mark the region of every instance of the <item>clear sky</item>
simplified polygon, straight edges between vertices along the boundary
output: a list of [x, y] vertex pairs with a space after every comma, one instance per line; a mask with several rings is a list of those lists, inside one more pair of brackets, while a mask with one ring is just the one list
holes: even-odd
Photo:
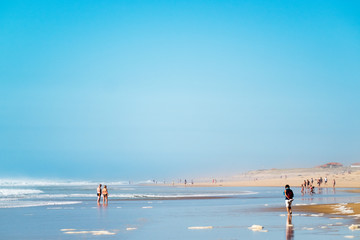
[[106, 176], [119, 179], [141, 179], [176, 176], [192, 177], [198, 174], [227, 172], [238, 173], [253, 169], [268, 168], [311, 167], [333, 161], [348, 165], [360, 160], [360, 1], [253, 1], [210, 0], [206, 1], [136, 0], [123, 1], [99, 0], [69, 1], [1, 0], [0, 13], [0, 176], [95, 178]]

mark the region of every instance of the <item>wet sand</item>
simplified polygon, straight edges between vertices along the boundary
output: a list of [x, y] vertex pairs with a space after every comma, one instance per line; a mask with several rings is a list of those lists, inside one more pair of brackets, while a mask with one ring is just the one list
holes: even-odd
[[349, 218], [354, 219], [356, 223], [360, 223], [360, 203], [340, 203], [338, 204], [322, 204], [316, 205], [294, 206], [293, 208], [294, 212], [308, 212], [327, 215], [330, 217], [339, 218]]

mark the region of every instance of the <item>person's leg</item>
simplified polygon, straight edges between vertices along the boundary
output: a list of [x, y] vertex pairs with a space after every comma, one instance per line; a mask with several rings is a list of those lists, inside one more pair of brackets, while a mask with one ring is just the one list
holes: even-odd
[[292, 213], [292, 200], [289, 200], [289, 211], [291, 215]]
[[289, 215], [289, 205], [288, 200], [285, 200], [286, 210], [287, 208], [287, 212]]

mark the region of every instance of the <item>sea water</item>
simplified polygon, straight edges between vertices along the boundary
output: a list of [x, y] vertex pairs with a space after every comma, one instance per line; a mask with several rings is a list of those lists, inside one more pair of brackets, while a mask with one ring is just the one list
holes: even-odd
[[[294, 213], [289, 224], [284, 205], [283, 188], [275, 187], [194, 187], [158, 185], [129, 184], [125, 182], [117, 182], [107, 183], [109, 191], [109, 204], [96, 203], [96, 191], [97, 183], [90, 182], [54, 181], [10, 181], [0, 180], [0, 239], [137, 239], [244, 239], [338, 239], [346, 237], [360, 238], [360, 231], [352, 231], [347, 228], [353, 223], [353, 219], [333, 219], [318, 214], [304, 213]], [[325, 188], [313, 195], [306, 194], [302, 196], [299, 188], [293, 188], [295, 195], [294, 205], [348, 202], [359, 202], [360, 198], [355, 194], [345, 192], [340, 189]], [[253, 231], [248, 228], [253, 225], [259, 225], [264, 228], [260, 231]]]

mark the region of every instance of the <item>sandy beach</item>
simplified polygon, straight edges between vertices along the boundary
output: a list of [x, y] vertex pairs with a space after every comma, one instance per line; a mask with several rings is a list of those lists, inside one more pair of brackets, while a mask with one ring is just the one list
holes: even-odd
[[[313, 178], [315, 187], [318, 187], [315, 183], [315, 179], [327, 177], [328, 181], [327, 184], [323, 183], [320, 187], [333, 187], [333, 180], [335, 179], [336, 183], [335, 187], [344, 188], [360, 188], [360, 168], [343, 167], [331, 168], [305, 168], [283, 169], [279, 169], [257, 170], [229, 177], [220, 177], [196, 180], [194, 185], [188, 184], [186, 186], [199, 186], [204, 187], [209, 186], [239, 187], [252, 187], [250, 186], [274, 187], [283, 186], [288, 183], [292, 187], [300, 187], [305, 180]], [[176, 185], [182, 185], [181, 183]]]

